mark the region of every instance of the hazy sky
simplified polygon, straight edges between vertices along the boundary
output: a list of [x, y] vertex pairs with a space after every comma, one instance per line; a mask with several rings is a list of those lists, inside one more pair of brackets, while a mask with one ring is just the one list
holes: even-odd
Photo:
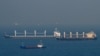
[[0, 25], [11, 25], [15, 23], [19, 23], [17, 24], [22, 25], [28, 24], [26, 25], [39, 24], [54, 24], [59, 23], [57, 24], [72, 25], [99, 25], [100, 21], [100, 0], [0, 0]]

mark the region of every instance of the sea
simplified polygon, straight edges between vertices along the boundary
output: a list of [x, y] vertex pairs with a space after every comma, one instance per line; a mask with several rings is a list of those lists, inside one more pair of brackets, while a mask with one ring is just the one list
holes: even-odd
[[[69, 33], [71, 31], [73, 33], [77, 32], [76, 31], [80, 33], [84, 32], [88, 32], [92, 30], [93, 31], [97, 34], [97, 40], [76, 40], [72, 41], [71, 39], [71, 41], [65, 40], [63, 41], [57, 40], [54, 38], [34, 38], [36, 39], [32, 38], [5, 38], [4, 35], [5, 31], [8, 34], [13, 34], [13, 33], [16, 28], [17, 32], [22, 32], [23, 34], [24, 30], [27, 30], [29, 32], [34, 32], [34, 30], [37, 30], [39, 32], [44, 32], [42, 31], [47, 30], [47, 34], [53, 34], [53, 33], [55, 26], [53, 27], [48, 26], [50, 27], [17, 27], [19, 28], [14, 27], [2, 28], [0, 30], [0, 56], [100, 56], [100, 32], [98, 27], [92, 27], [88, 26], [87, 28], [87, 26], [81, 27], [72, 27], [74, 26], [70, 27], [60, 26], [59, 27], [57, 26], [59, 31], [62, 33], [65, 31], [67, 33]], [[41, 49], [22, 49], [20, 48], [21, 44], [21, 42], [24, 42], [25, 45], [36, 45], [38, 44], [41, 39], [43, 43], [47, 48]]]

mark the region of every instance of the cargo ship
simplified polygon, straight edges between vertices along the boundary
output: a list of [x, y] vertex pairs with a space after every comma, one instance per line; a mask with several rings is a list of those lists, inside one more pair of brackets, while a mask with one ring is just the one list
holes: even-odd
[[33, 45], [29, 46], [30, 45], [24, 45], [23, 41], [20, 47], [22, 49], [39, 49], [46, 48], [46, 45], [45, 47], [41, 41], [39, 44], [38, 44], [34, 46]]
[[58, 40], [96, 40], [97, 38], [96, 37], [96, 33], [95, 33], [92, 31], [88, 32], [84, 32], [80, 33], [78, 32], [74, 33], [70, 32], [69, 33], [63, 32], [63, 34], [59, 31], [57, 29], [56, 27], [55, 30], [52, 35], [47, 35], [47, 31], [45, 30], [44, 32], [40, 33], [35, 30], [34, 31], [33, 33], [28, 33], [30, 32], [27, 33], [25, 29], [24, 33], [17, 33], [16, 30], [15, 30], [13, 35], [9, 35], [5, 34], [4, 37], [7, 38], [54, 38]]

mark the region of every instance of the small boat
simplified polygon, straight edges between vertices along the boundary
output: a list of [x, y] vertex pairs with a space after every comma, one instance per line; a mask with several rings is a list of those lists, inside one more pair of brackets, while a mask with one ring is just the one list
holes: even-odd
[[46, 48], [42, 43], [41, 41], [39, 44], [38, 44], [34, 46], [33, 45], [29, 46], [25, 46], [22, 41], [22, 46], [21, 44], [20, 48], [25, 49], [37, 49]]

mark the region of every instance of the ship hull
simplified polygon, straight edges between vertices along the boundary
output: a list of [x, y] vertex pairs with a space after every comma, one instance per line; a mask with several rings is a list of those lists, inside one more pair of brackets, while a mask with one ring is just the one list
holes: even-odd
[[97, 40], [97, 38], [55, 38], [58, 40]]
[[47, 47], [43, 47], [31, 46], [20, 46], [21, 49], [40, 49], [45, 48]]
[[54, 38], [54, 36], [3, 36], [6, 38]]
[[25, 36], [27, 37], [23, 36], [15, 36], [17, 37], [13, 36], [11, 36], [7, 35], [3, 37], [8, 38], [56, 38], [58, 40], [97, 40], [97, 38], [95, 37], [92, 38], [84, 37], [85, 38], [81, 37], [76, 38], [78, 37], [71, 37], [73, 38], [67, 37], [63, 38], [65, 37], [61, 37], [57, 38], [59, 37], [49, 36], [50, 37], [46, 36], [41, 36], [43, 37], [39, 36], [35, 37], [36, 36]]

